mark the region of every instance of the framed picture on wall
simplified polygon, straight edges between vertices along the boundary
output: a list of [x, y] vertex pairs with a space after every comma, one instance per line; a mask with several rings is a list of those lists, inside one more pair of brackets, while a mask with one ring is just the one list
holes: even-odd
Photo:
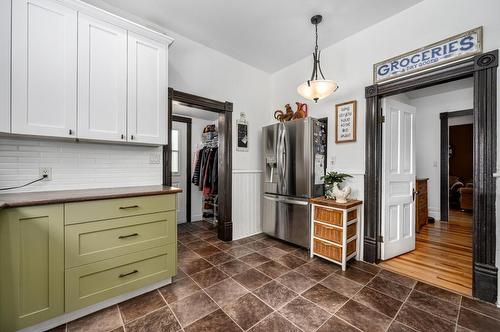
[[357, 116], [356, 112], [357, 102], [358, 101], [355, 100], [335, 105], [336, 111], [336, 133], [335, 142], [337, 143], [356, 142], [356, 136]]
[[239, 151], [247, 152], [249, 150], [248, 145], [248, 139], [249, 141], [248, 132], [248, 122], [246, 119], [246, 114], [242, 112], [241, 114], [240, 112], [240, 119], [237, 120], [237, 145], [236, 150]]

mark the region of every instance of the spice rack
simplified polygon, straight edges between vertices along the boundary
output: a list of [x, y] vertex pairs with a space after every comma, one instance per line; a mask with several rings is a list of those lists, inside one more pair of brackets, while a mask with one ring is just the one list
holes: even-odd
[[350, 200], [346, 203], [338, 203], [334, 200], [318, 197], [318, 198], [309, 199], [312, 207], [311, 220], [311, 246], [310, 257], [317, 256], [338, 264], [342, 266], [342, 270], [345, 271], [347, 261], [359, 254], [359, 239], [361, 220], [361, 213], [362, 201], [356, 200]]

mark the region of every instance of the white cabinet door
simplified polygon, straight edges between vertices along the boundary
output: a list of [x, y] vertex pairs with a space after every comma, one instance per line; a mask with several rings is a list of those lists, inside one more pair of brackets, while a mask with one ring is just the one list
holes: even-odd
[[383, 130], [383, 154], [382, 159], [383, 165], [382, 186], [382, 228], [383, 240], [381, 250], [382, 259], [386, 260], [405, 253], [415, 249], [415, 188], [416, 173], [415, 150], [415, 107], [401, 103], [390, 98], [383, 98], [383, 111], [385, 118]]
[[167, 144], [167, 139], [166, 107], [167, 91], [168, 87], [166, 82], [167, 72], [166, 60], [167, 54], [165, 45], [129, 32], [128, 51], [128, 72], [129, 76], [128, 81], [128, 140], [133, 142], [157, 144]]
[[48, 0], [14, 0], [12, 4], [12, 133], [65, 137], [74, 137], [76, 126], [77, 56], [77, 12]]
[[111, 141], [126, 141], [127, 105], [127, 31], [118, 27], [92, 18], [79, 13], [78, 24], [78, 138], [95, 139]]
[[0, 132], [10, 132], [10, 59], [11, 43], [10, 45], [11, 37], [11, 1], [0, 1]]

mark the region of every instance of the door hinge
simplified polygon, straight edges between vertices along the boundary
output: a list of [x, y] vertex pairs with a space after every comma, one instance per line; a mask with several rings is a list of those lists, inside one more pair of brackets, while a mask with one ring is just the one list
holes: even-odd
[[385, 123], [385, 117], [386, 116], [382, 115], [379, 120], [380, 123]]
[[381, 234], [378, 238], [378, 242], [383, 243], [384, 242], [383, 237]]

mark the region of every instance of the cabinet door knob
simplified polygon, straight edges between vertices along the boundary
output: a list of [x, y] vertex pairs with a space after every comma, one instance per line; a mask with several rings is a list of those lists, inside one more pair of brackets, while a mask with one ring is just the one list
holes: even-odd
[[73, 135], [73, 133], [72, 129], [69, 129], [69, 135]]
[[121, 139], [124, 139], [124, 134], [121, 134]]
[[131, 140], [134, 140], [134, 135], [132, 135], [130, 136]]

